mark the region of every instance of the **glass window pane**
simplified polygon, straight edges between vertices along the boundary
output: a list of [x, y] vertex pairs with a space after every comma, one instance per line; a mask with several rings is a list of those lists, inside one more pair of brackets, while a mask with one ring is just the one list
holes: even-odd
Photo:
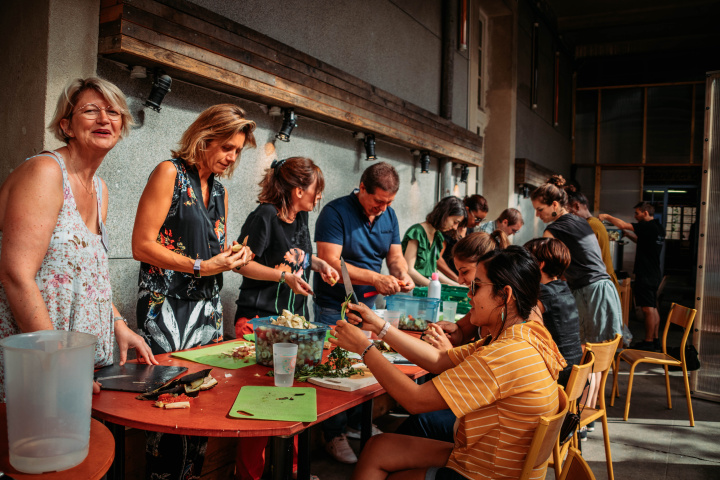
[[583, 90], [576, 93], [576, 107], [575, 128], [576, 132], [575, 149], [575, 162], [578, 164], [595, 164], [595, 159], [596, 137], [597, 115], [597, 106], [598, 90]]
[[641, 163], [642, 159], [643, 99], [643, 88], [623, 88], [621, 89], [608, 89], [602, 91], [601, 104], [600, 149], [600, 163], [609, 164], [618, 164]]
[[692, 96], [692, 85], [678, 85], [674, 86], [648, 87], [647, 122], [647, 136], [646, 163], [689, 163], [690, 159]]

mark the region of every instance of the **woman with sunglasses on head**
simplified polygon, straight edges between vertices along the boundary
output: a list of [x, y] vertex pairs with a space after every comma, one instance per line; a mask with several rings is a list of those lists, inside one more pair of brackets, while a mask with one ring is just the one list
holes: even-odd
[[[2, 245], [0, 260], [0, 339], [16, 334], [55, 329], [89, 333], [98, 337], [94, 358], [96, 368], [113, 364], [114, 338], [118, 344], [121, 365], [125, 363], [128, 349], [134, 348], [142, 361], [157, 364], [144, 339], [130, 329], [112, 302], [108, 255], [109, 242], [105, 227], [108, 204], [107, 184], [95, 174], [106, 156], [134, 123], [123, 94], [116, 86], [106, 80], [91, 78], [71, 80], [60, 97], [49, 129], [64, 146], [53, 151], [45, 151], [28, 159], [14, 169], [0, 188], [0, 228]], [[2, 362], [0, 360], [0, 403], [4, 400]], [[98, 393], [100, 385], [96, 383], [92, 389]]]
[[[237, 304], [235, 331], [237, 339], [254, 331], [248, 320], [257, 317], [278, 316], [284, 309], [308, 319], [307, 296], [313, 293], [308, 281], [310, 270], [318, 272], [326, 283], [333, 284], [339, 280], [339, 273], [325, 261], [313, 255], [311, 239], [308, 225], [310, 212], [315, 208], [322, 197], [324, 186], [324, 177], [321, 170], [311, 159], [303, 157], [293, 157], [273, 162], [260, 183], [261, 191], [258, 197], [259, 206], [247, 217], [237, 242], [244, 243], [245, 239], [255, 254], [254, 259], [237, 271], [244, 276]], [[265, 468], [264, 451], [268, 437], [255, 437], [250, 439], [240, 439], [237, 450], [235, 479], [240, 480], [259, 480]]]
[[458, 242], [469, 234], [474, 232], [487, 215], [489, 209], [486, 200], [482, 195], [476, 194], [465, 197], [462, 201], [465, 207], [466, 213], [465, 219], [461, 221], [456, 230], [442, 231], [445, 237], [446, 245], [437, 263], [438, 270], [452, 280], [461, 283], [458, 279], [458, 271], [454, 263], [453, 254], [453, 248]]
[[[486, 327], [492, 335], [488, 339], [446, 351], [441, 351], [392, 327], [364, 305], [350, 305], [349, 321], [356, 323], [363, 320], [363, 329], [372, 331], [408, 360], [439, 376], [419, 386], [384, 358], [360, 329], [346, 321], [338, 321], [333, 344], [358, 353], [385, 390], [409, 412], [418, 413], [450, 408], [458, 419], [454, 443], [395, 434], [383, 434], [372, 437], [363, 450], [352, 478], [366, 480], [384, 479], [396, 472], [403, 472], [403, 478], [432, 479], [478, 479], [506, 477], [515, 478], [522, 467], [540, 417], [557, 413], [559, 404], [556, 379], [565, 362], [547, 330], [538, 322], [528, 321], [539, 295], [540, 271], [534, 258], [522, 247], [511, 246], [502, 251], [491, 251], [480, 259], [469, 294], [473, 308], [472, 323], [477, 327]], [[533, 478], [545, 478], [545, 468], [533, 472]]]

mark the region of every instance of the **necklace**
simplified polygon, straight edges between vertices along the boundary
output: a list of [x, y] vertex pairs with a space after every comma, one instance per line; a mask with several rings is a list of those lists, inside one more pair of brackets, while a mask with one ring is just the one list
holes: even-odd
[[73, 167], [74, 173], [76, 177], [80, 182], [83, 187], [88, 194], [89, 195], [93, 195], [94, 191], [94, 182], [91, 181], [91, 187], [89, 190], [82, 180], [79, 175], [75, 166], [73, 164]]

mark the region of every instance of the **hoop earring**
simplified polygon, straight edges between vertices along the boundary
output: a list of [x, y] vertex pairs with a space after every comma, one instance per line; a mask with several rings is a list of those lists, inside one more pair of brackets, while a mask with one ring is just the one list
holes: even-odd
[[553, 211], [552, 213], [552, 217], [556, 217], [557, 216], [557, 212]]

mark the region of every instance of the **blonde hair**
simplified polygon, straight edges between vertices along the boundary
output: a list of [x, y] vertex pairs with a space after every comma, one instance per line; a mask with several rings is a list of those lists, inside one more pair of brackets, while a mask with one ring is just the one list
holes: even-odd
[[[238, 133], [245, 133], [244, 148], [248, 146], [255, 147], [256, 143], [253, 133], [256, 127], [255, 122], [246, 118], [245, 110], [234, 104], [219, 104], [208, 108], [202, 112], [183, 134], [178, 149], [171, 152], [173, 157], [182, 159], [189, 165], [196, 165], [203, 159], [204, 153], [210, 143], [216, 141], [225, 142]], [[230, 177], [240, 158], [239, 153], [236, 162], [230, 165], [222, 176]]]
[[70, 138], [65, 133], [61, 126], [61, 121], [71, 118], [79, 97], [84, 91], [92, 89], [103, 97], [105, 101], [121, 113], [122, 121], [122, 126], [120, 134], [121, 139], [128, 135], [131, 128], [135, 123], [127, 104], [126, 97], [118, 87], [109, 81], [96, 77], [77, 78], [69, 82], [63, 91], [58, 100], [53, 118], [47, 128], [59, 140], [67, 144]]

